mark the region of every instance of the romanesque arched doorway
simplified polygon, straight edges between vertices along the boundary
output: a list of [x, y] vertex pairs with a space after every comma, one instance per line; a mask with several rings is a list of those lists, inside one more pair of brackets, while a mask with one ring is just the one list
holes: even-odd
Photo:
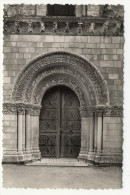
[[[60, 51], [62, 52], [54, 52], [42, 55], [33, 60], [28, 64], [24, 68], [20, 73], [14, 85], [12, 93], [11, 103], [5, 103], [5, 113], [7, 109], [8, 110], [15, 115], [16, 119], [17, 132], [17, 148], [18, 152], [16, 156], [20, 161], [31, 160], [36, 160], [41, 158], [41, 148], [39, 148], [39, 121], [41, 108], [44, 103], [46, 95], [49, 93], [49, 90], [54, 90], [56, 86], [60, 86], [60, 90], [64, 86], [73, 93], [75, 94], [79, 101], [80, 107], [79, 111], [81, 119], [81, 147], [78, 146], [78, 152], [73, 156], [80, 158], [95, 161], [100, 161], [100, 159], [102, 148], [102, 143], [103, 115], [105, 112], [108, 113], [109, 99], [109, 94], [107, 88], [107, 84], [103, 77], [97, 68], [91, 63], [86, 59], [82, 57], [75, 54], [70, 53]], [[57, 152], [55, 153], [55, 157], [65, 157], [69, 156], [63, 152], [65, 148], [63, 144], [59, 144], [60, 140], [63, 143], [59, 138], [57, 144], [59, 143]], [[60, 124], [57, 129], [57, 131], [59, 127], [59, 136], [63, 136], [61, 134], [62, 127]], [[68, 135], [72, 138], [73, 132], [71, 135], [71, 128]], [[61, 100], [63, 98], [60, 96]], [[63, 113], [60, 115], [63, 116]], [[71, 155], [72, 158], [72, 152]]]
[[42, 107], [40, 112], [39, 123], [39, 146], [42, 158], [47, 157], [57, 157], [55, 158], [69, 157], [73, 158], [74, 157], [78, 157], [80, 151], [81, 141], [81, 126], [80, 109], [79, 111], [80, 104], [77, 96], [70, 88], [63, 86], [57, 86], [48, 90], [45, 94], [42, 100]]

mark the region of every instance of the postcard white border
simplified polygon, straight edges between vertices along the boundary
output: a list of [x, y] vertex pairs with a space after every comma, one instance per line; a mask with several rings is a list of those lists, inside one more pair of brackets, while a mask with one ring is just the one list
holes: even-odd
[[[0, 111], [1, 109], [0, 116], [1, 121], [0, 130], [0, 137], [2, 137], [2, 85], [2, 81], [3, 73], [2, 75], [3, 67], [2, 69], [3, 57], [2, 51], [3, 49], [3, 5], [6, 4], [39, 4], [48, 4], [48, 3], [52, 4], [56, 3], [67, 4], [65, 3], [72, 4], [111, 4], [115, 5], [119, 4], [124, 5], [125, 13], [124, 12], [125, 20], [124, 24], [125, 28], [125, 32], [124, 37], [125, 37], [124, 52], [124, 106], [124, 116], [123, 125], [124, 131], [123, 136], [124, 140], [123, 145], [123, 188], [120, 190], [85, 190], [81, 189], [77, 190], [66, 190], [68, 189], [63, 190], [55, 189], [57, 190], [43, 189], [26, 189], [18, 188], [20, 189], [14, 188], [6, 189], [2, 188], [2, 185], [1, 183], [0, 190], [1, 194], [5, 195], [24, 194], [29, 194], [33, 195], [37, 193], [40, 194], [48, 194], [53, 193], [53, 195], [61, 195], [70, 194], [72, 195], [74, 193], [75, 195], [80, 194], [88, 194], [92, 195], [97, 194], [95, 195], [101, 194], [99, 195], [110, 194], [120, 195], [124, 194], [125, 195], [130, 194], [130, 0], [76, 0], [24, 0], [2, 0], [0, 3], [0, 80], [1, 78], [0, 87]], [[0, 175], [0, 180], [2, 184], [2, 175], [3, 174], [0, 174]], [[2, 160], [2, 152], [0, 152], [0, 157]], [[2, 166], [1, 168], [0, 166], [0, 172], [2, 173]], [[2, 151], [2, 143], [0, 146], [1, 146], [0, 151]]]

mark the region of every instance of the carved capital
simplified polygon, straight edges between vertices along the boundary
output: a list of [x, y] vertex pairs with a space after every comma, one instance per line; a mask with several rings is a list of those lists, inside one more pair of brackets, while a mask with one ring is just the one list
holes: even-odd
[[25, 114], [28, 115], [30, 115], [32, 112], [32, 108], [26, 108], [25, 110]]
[[23, 107], [19, 107], [21, 108], [17, 108], [18, 115], [24, 115], [25, 113], [25, 108]]
[[104, 107], [97, 107], [96, 106], [95, 111], [96, 116], [101, 117], [103, 116], [104, 111]]
[[33, 106], [31, 111], [31, 115], [34, 116], [39, 116], [40, 114], [41, 107], [39, 106], [40, 107], [36, 106]]
[[88, 112], [87, 108], [81, 108], [80, 111], [81, 118], [87, 118], [91, 115], [89, 115], [89, 110]]

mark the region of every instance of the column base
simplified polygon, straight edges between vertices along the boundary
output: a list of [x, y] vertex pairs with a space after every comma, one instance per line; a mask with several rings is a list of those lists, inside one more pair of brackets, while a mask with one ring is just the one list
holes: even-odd
[[32, 159], [33, 161], [40, 160], [41, 160], [41, 154], [40, 150], [32, 150]]
[[86, 162], [87, 156], [88, 155], [84, 152], [83, 154], [83, 150], [81, 154], [80, 152], [78, 158], [79, 161], [82, 161]]
[[29, 151], [24, 151], [24, 162], [28, 162], [32, 161], [32, 154], [31, 150], [27, 150]]
[[6, 151], [8, 152], [4, 152], [3, 156], [2, 163], [18, 163], [23, 164], [24, 162], [24, 156], [23, 152], [17, 152], [11, 151], [13, 152], [9, 151]]
[[41, 154], [39, 150], [35, 150], [31, 151], [32, 150], [28, 151], [4, 151], [3, 154], [4, 152], [3, 156], [2, 163], [17, 163], [24, 164], [26, 162], [34, 161], [42, 159], [41, 158]]
[[88, 151], [87, 156], [87, 161], [92, 162], [94, 162], [95, 154], [95, 152]]

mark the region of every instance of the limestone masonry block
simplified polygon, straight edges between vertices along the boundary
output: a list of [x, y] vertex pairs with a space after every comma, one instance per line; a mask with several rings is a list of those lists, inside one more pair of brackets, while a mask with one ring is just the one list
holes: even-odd
[[90, 49], [83, 49], [82, 52], [83, 50], [83, 54], [92, 54], [92, 50]]
[[112, 43], [120, 43], [121, 40], [120, 37], [112, 37]]
[[81, 38], [81, 36], [74, 36], [74, 42], [80, 42]]
[[16, 53], [16, 59], [20, 59], [19, 58], [23, 59], [24, 58], [24, 54], [22, 53]]
[[10, 52], [11, 52], [11, 48], [9, 47], [3, 47], [3, 52], [7, 53]]
[[20, 47], [27, 47], [29, 45], [27, 44], [29, 43], [25, 42], [20, 41], [22, 42], [17, 42], [17, 46]]
[[88, 42], [88, 36], [81, 36], [80, 41], [84, 43], [84, 42]]
[[122, 62], [120, 61], [113, 61], [113, 66], [116, 67], [122, 67]]
[[112, 147], [119, 148], [122, 146], [122, 141], [106, 141], [103, 143], [104, 147], [114, 148]]
[[90, 38], [90, 42], [93, 43], [100, 43], [100, 36], [91, 36]]
[[48, 48], [53, 46], [51, 45], [54, 43], [49, 42], [46, 42], [42, 43], [44, 48]]
[[74, 42], [74, 36], [65, 36], [64, 39], [65, 42], [70, 42], [68, 43], [73, 42]]
[[109, 74], [109, 79], [118, 79], [118, 74]]
[[10, 42], [5, 41], [3, 45], [7, 47], [8, 46], [10, 46], [15, 47], [17, 42], [9, 41]]
[[118, 123], [121, 124], [122, 122], [122, 118], [120, 117], [104, 117], [104, 123], [107, 124], [105, 123], [111, 124], [116, 123], [114, 124]]
[[69, 47], [69, 42], [63, 42], [65, 43], [60, 43], [60, 47], [63, 48], [61, 47], [65, 48]]
[[27, 42], [27, 46], [30, 47], [36, 47], [37, 46], [37, 42]]
[[54, 36], [54, 42], [64, 42], [65, 37], [63, 36]]
[[96, 43], [96, 47], [100, 49], [101, 48], [106, 48], [106, 44], [102, 43], [98, 43], [97, 45]]
[[3, 83], [8, 83], [6, 84], [10, 83], [10, 77], [4, 77], [3, 79]]
[[117, 54], [123, 54], [123, 49], [117, 49], [116, 52], [117, 50]]
[[96, 46], [99, 44], [91, 43], [86, 43], [86, 48], [99, 48], [97, 49], [101, 48]]
[[100, 67], [114, 67], [113, 62], [114, 61], [100, 61]]
[[[31, 54], [29, 53], [24, 53], [24, 59], [28, 59], [29, 58], [30, 59], [31, 58]], [[32, 55], [34, 55], [33, 53]]]
[[101, 39], [101, 43], [106, 43], [109, 44], [107, 43], [112, 43], [112, 41], [111, 37], [105, 37], [101, 36], [100, 41]]
[[75, 48], [79, 46], [79, 43], [71, 43], [68, 45], [72, 48]]
[[[55, 48], [60, 47], [61, 43], [52, 43], [52, 47], [57, 47]], [[50, 45], [49, 47], [51, 47]]]
[[36, 15], [42, 16], [46, 16], [47, 8], [46, 9], [47, 5], [39, 4], [41, 5], [36, 5]]

